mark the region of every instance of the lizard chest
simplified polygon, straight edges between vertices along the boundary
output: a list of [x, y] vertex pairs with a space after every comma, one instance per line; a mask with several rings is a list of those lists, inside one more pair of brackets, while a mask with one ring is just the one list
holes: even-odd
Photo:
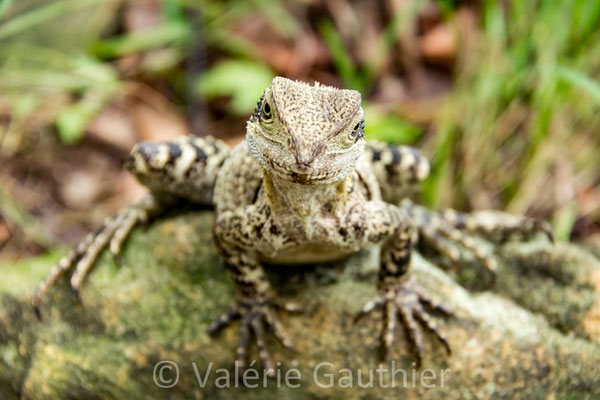
[[268, 232], [262, 244], [258, 246], [262, 261], [271, 263], [284, 264], [299, 264], [334, 261], [343, 258], [360, 250], [363, 245], [361, 238], [356, 235], [348, 234], [348, 230], [338, 218], [330, 217], [309, 218], [301, 220], [290, 217], [271, 222], [268, 227]]

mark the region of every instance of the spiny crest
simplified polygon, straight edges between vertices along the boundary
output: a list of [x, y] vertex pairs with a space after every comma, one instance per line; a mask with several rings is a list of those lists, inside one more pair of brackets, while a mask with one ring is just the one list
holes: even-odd
[[352, 90], [342, 89], [321, 85], [317, 82], [314, 87], [304, 82], [294, 81], [280, 77], [275, 77], [271, 85], [273, 95], [279, 115], [288, 125], [305, 119], [304, 117], [315, 118], [336, 127], [339, 123], [347, 123], [355, 114], [360, 106], [361, 96], [359, 92]]

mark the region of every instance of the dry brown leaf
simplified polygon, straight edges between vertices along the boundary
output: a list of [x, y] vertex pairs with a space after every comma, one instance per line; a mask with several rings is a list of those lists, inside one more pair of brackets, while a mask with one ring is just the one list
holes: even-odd
[[267, 18], [260, 14], [253, 14], [240, 21], [232, 29], [233, 33], [251, 42], [256, 50], [258, 58], [264, 61], [280, 74], [292, 78], [299, 78], [306, 74], [315, 63], [323, 59], [323, 50], [325, 50], [325, 59], [329, 60], [326, 49], [319, 46], [319, 42], [311, 32], [303, 31], [290, 41], [283, 38], [272, 28]]
[[83, 170], [74, 170], [62, 183], [60, 190], [61, 197], [64, 201], [66, 206], [71, 208], [80, 209], [86, 208], [93, 204], [99, 198], [102, 191], [102, 183], [103, 173], [89, 169]]
[[10, 239], [12, 235], [11, 231], [9, 227], [5, 221], [0, 218], [0, 251], [4, 246]]
[[173, 110], [168, 108], [164, 108], [159, 110], [143, 102], [137, 102], [132, 107], [131, 112], [138, 137], [142, 140], [153, 141], [169, 140], [179, 136], [187, 134], [189, 131], [188, 127], [182, 116], [177, 113]]
[[444, 65], [445, 66], [451, 66], [454, 60], [456, 49], [456, 40], [455, 33], [445, 24], [439, 24], [424, 34], [420, 39], [419, 46], [420, 46], [421, 54], [425, 60], [431, 63]]
[[127, 31], [137, 31], [154, 27], [160, 24], [162, 19], [161, 10], [161, 3], [157, 0], [129, 0], [127, 3], [127, 7], [125, 13], [125, 27]]
[[104, 109], [91, 123], [88, 127], [88, 135], [92, 138], [105, 142], [123, 151], [128, 152], [131, 148], [138, 140], [134, 127], [130, 111], [118, 105], [113, 104]]
[[371, 100], [377, 103], [400, 103], [407, 100], [406, 85], [403, 80], [395, 76], [388, 75], [381, 78], [378, 83], [375, 94], [372, 96]]

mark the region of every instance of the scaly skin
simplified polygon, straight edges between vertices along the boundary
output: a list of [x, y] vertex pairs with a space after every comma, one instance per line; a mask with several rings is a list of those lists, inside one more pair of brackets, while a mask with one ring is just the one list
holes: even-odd
[[367, 304], [357, 318], [378, 309], [382, 310], [383, 325], [381, 340], [384, 357], [393, 346], [398, 317], [406, 328], [420, 364], [423, 356], [423, 341], [418, 322], [437, 337], [450, 353], [448, 339], [422, 305], [450, 314], [450, 310], [432, 300], [417, 285], [410, 273], [410, 260], [414, 245], [420, 239], [456, 262], [460, 261], [455, 244], [471, 251], [490, 271], [495, 269], [494, 259], [479, 248], [468, 234], [475, 233], [492, 238], [519, 232], [526, 234], [542, 231], [552, 237], [547, 224], [494, 211], [483, 211], [467, 214], [449, 210], [435, 212], [412, 203], [408, 198], [429, 172], [429, 164], [416, 148], [401, 146], [395, 147], [364, 140], [364, 116], [359, 92], [297, 82], [277, 77], [265, 91], [247, 125], [246, 140], [233, 149], [213, 138], [180, 138], [171, 142], [137, 144], [125, 166], [150, 189], [150, 195], [106, 222], [98, 232], [89, 235], [55, 266], [34, 295], [33, 304], [39, 316], [42, 296], [59, 277], [74, 266], [71, 284], [77, 294], [85, 276], [105, 246], [117, 257], [123, 242], [134, 227], [159, 215], [181, 200], [215, 208], [217, 215], [214, 231], [215, 241], [236, 284], [237, 296], [231, 308], [210, 326], [210, 332], [216, 333], [236, 319], [241, 320], [237, 362], [244, 367], [251, 336], [255, 338], [261, 360], [268, 374], [274, 373], [265, 340], [267, 328], [286, 347], [293, 346], [278, 317], [279, 309], [298, 310], [297, 305], [283, 304], [276, 299], [262, 266], [263, 262], [287, 264], [331, 261], [356, 252], [372, 243], [381, 244], [381, 263], [375, 299]]

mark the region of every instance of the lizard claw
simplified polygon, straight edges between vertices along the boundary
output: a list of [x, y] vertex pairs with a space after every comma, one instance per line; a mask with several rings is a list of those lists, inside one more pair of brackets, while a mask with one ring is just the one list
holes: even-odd
[[373, 300], [367, 303], [355, 318], [355, 322], [364, 316], [380, 308], [383, 312], [383, 327], [381, 333], [381, 351], [380, 355], [382, 362], [391, 351], [395, 336], [395, 331], [399, 317], [407, 331], [409, 339], [417, 354], [417, 367], [421, 366], [424, 353], [423, 341], [421, 331], [416, 321], [418, 320], [420, 324], [435, 335], [445, 348], [448, 354], [452, 352], [446, 334], [439, 328], [437, 324], [423, 308], [422, 303], [448, 315], [454, 315], [450, 309], [437, 303], [427, 296], [423, 294], [416, 284], [414, 278], [410, 278], [407, 282], [398, 282], [394, 285], [389, 285], [381, 289], [379, 295]]
[[534, 219], [533, 224], [533, 230], [545, 234], [549, 241], [553, 244], [555, 243], [553, 232], [550, 224], [546, 221], [541, 220], [537, 219]]
[[293, 345], [283, 327], [277, 314], [276, 309], [283, 309], [294, 312], [298, 312], [300, 308], [293, 304], [283, 303], [265, 299], [252, 299], [250, 300], [238, 300], [236, 304], [229, 310], [212, 323], [208, 328], [209, 334], [213, 335], [228, 326], [236, 319], [240, 319], [240, 327], [239, 342], [236, 354], [236, 366], [240, 372], [245, 369], [248, 350], [250, 343], [250, 338], [251, 334], [254, 336], [261, 361], [266, 374], [270, 377], [276, 376], [266, 344], [266, 333], [265, 328], [267, 328], [283, 346], [295, 352], [298, 352]]
[[40, 307], [39, 305], [34, 304], [32, 305], [34, 313], [37, 319], [41, 322], [43, 319], [41, 312]]

